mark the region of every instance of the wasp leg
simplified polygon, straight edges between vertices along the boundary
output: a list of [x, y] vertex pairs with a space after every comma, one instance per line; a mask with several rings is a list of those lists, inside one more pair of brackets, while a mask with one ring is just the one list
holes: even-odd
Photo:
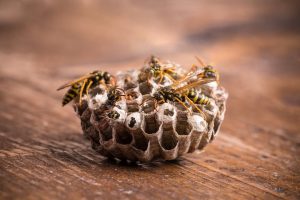
[[82, 100], [82, 94], [87, 81], [87, 79], [85, 79], [81, 87], [80, 92], [79, 99], [79, 103], [81, 106]]
[[93, 83], [93, 81], [90, 81], [86, 89], [86, 92], [88, 100], [89, 100], [89, 96], [88, 93], [89, 95], [89, 90], [91, 86]]
[[155, 102], [155, 105], [154, 103], [155, 109], [157, 112], [158, 110], [157, 109], [158, 105], [163, 104], [161, 103], [165, 103], [165, 100], [162, 100], [158, 101], [155, 99], [154, 98]]
[[157, 109], [158, 105], [157, 107], [158, 103], [156, 99], [155, 98], [154, 108], [156, 112], [158, 111]]
[[176, 80], [170, 75], [166, 73], [165, 76], [166, 76], [174, 83], [172, 84], [176, 84], [175, 85], [179, 83], [177, 80]]
[[160, 75], [159, 73], [160, 79], [158, 83], [159, 84], [162, 82], [163, 78], [163, 71], [160, 71]]
[[174, 68], [169, 68], [164, 70], [165, 72], [169, 72], [174, 73], [176, 72], [175, 69], [176, 68], [173, 69]]
[[190, 104], [196, 108], [204, 119], [205, 120], [206, 120], [206, 116], [202, 110], [190, 99], [185, 95], [183, 96], [188, 100]]
[[116, 78], [113, 76], [112, 75], [111, 84], [112, 86], [116, 86]]
[[138, 105], [140, 106], [144, 106], [145, 102], [146, 102], [152, 99], [155, 101], [154, 106], [156, 111], [157, 111], [157, 107], [159, 106], [157, 106], [160, 102], [159, 100], [159, 102], [153, 97], [149, 98], [151, 99], [143, 99], [142, 103]]
[[104, 80], [100, 80], [102, 81], [99, 81], [98, 85], [103, 85], [104, 88], [107, 92], [108, 90], [108, 88], [107, 83], [106, 85]]
[[191, 115], [191, 112], [188, 107], [183, 103], [185, 102], [182, 102], [179, 98], [175, 97], [175, 98], [180, 104], [186, 108], [186, 110], [188, 110]]
[[171, 68], [166, 68], [162, 71], [167, 72], [175, 73], [176, 69], [176, 67], [169, 67]]
[[196, 87], [203, 84], [209, 83], [214, 81], [216, 80], [212, 79], [206, 78], [208, 79], [199, 79], [188, 84], [179, 88], [175, 89], [177, 92], [186, 90], [191, 88]]
[[161, 73], [165, 73], [163, 74], [168, 77], [174, 84], [177, 84], [177, 80], [176, 80], [168, 73], [172, 73], [175, 74], [176, 73], [175, 70], [177, 68], [173, 67], [171, 67], [163, 70], [165, 71]]
[[158, 104], [165, 103], [165, 100], [161, 100], [156, 103]]
[[189, 72], [185, 74], [181, 79], [175, 81], [177, 82], [174, 83], [174, 87], [175, 86], [184, 81], [185, 81], [191, 77], [192, 77], [193, 73], [197, 72], [196, 71], [196, 65], [192, 65], [191, 69], [188, 71]]

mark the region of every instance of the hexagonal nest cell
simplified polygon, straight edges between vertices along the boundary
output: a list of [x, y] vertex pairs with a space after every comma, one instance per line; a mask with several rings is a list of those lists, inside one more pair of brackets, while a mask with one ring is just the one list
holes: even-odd
[[[108, 103], [100, 99], [108, 94], [101, 84], [90, 88], [89, 93], [84, 95], [81, 106], [75, 98], [74, 103], [74, 108], [81, 120], [81, 123], [84, 134], [91, 140], [92, 148], [104, 156], [124, 160], [148, 162], [158, 159], [169, 160], [173, 160], [186, 153], [190, 153], [203, 148], [216, 137], [223, 119], [226, 108], [226, 102], [228, 95], [225, 91], [219, 84], [219, 80], [205, 77], [208, 67], [198, 67], [191, 72], [185, 71], [183, 67], [171, 62], [163, 62], [152, 59], [141, 68], [143, 69], [118, 73], [116, 76], [116, 84], [113, 88], [119, 88], [122, 94], [112, 102]], [[204, 81], [194, 85], [199, 79], [207, 80], [211, 80], [206, 82]], [[211, 71], [217, 73], [210, 67]]]

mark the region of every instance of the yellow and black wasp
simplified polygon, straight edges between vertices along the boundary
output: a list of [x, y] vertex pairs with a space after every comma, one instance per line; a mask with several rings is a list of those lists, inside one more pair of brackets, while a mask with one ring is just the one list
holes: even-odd
[[[187, 82], [189, 79], [192, 84], [193, 80], [202, 79], [208, 79], [213, 80], [219, 83], [219, 74], [218, 72], [213, 66], [204, 64], [204, 63], [200, 58], [196, 56], [196, 58], [200, 64], [202, 66], [200, 67], [196, 66], [198, 65], [192, 65], [192, 66], [188, 73], [172, 85], [178, 85], [183, 82]], [[212, 82], [214, 81], [210, 81]]]
[[153, 95], [153, 97], [156, 101], [156, 106], [154, 107], [157, 107], [157, 104], [161, 104], [169, 101], [172, 102], [177, 102], [181, 104], [183, 106], [188, 110], [188, 108], [185, 104], [185, 97], [179, 93], [176, 92], [175, 89], [174, 89], [170, 87], [160, 87]]
[[121, 116], [120, 115], [117, 111], [113, 110], [111, 112], [110, 110], [107, 114], [108, 117], [112, 119], [117, 119]]
[[121, 88], [114, 86], [115, 87], [111, 87], [108, 89], [107, 96], [106, 106], [110, 107], [115, 106], [116, 102], [120, 101], [122, 98], [123, 96], [126, 101], [128, 100], [130, 101], [137, 98], [138, 97], [136, 92], [131, 90], [132, 91], [126, 91], [125, 93], [125, 90]]
[[107, 100], [106, 105], [109, 106], [114, 106], [117, 101], [121, 100], [122, 96], [126, 96], [125, 92], [122, 88], [114, 87], [116, 86], [109, 88], [107, 94]]
[[197, 110], [201, 113], [204, 118], [205, 116], [203, 112], [196, 104], [203, 105], [209, 105], [211, 102], [211, 100], [205, 95], [194, 89], [201, 85], [216, 81], [215, 78], [206, 78], [204, 79], [199, 79], [195, 81], [191, 82], [187, 81], [189, 82], [185, 85], [180, 87], [172, 86], [175, 92], [183, 96], [186, 101]]
[[205, 64], [200, 58], [196, 56], [196, 58], [202, 67], [203, 70], [204, 71], [198, 74], [198, 78], [208, 78], [215, 79], [218, 83], [219, 81], [219, 74], [217, 70], [216, 69], [215, 70], [213, 66]]
[[63, 89], [67, 87], [70, 87], [68, 91], [66, 93], [63, 98], [62, 103], [63, 106], [67, 104], [74, 99], [79, 96], [79, 103], [80, 105], [82, 101], [82, 97], [84, 94], [88, 94], [89, 90], [90, 89], [100, 84], [109, 85], [115, 85], [115, 79], [110, 73], [102, 71], [94, 71], [90, 73], [75, 80], [65, 84], [58, 88], [57, 90], [59, 90]]
[[146, 77], [148, 80], [153, 77], [156, 82], [160, 84], [163, 80], [166, 77], [170, 79], [173, 83], [179, 78], [179, 74], [175, 72], [176, 67], [174, 66], [170, 67], [166, 67], [166, 64], [163, 64], [157, 57], [153, 56], [151, 56], [149, 62], [148, 61], [149, 68], [146, 69]]
[[216, 81], [213, 79], [200, 79], [198, 80], [180, 87], [175, 87], [175, 85], [168, 86], [159, 88], [153, 95], [152, 98], [154, 98], [156, 102], [156, 106], [157, 108], [157, 104], [161, 104], [169, 101], [172, 102], [176, 102], [180, 103], [183, 107], [189, 110], [186, 104], [188, 104], [195, 108], [205, 119], [205, 115], [203, 112], [196, 104], [205, 105], [209, 105], [211, 102], [209, 98], [203, 94], [197, 91], [194, 87], [214, 81]]

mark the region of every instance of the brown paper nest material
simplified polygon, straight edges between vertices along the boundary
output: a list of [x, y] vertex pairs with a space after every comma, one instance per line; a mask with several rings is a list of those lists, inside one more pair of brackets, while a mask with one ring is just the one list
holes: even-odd
[[[154, 93], [158, 86], [155, 82], [138, 81], [139, 69], [117, 74], [117, 86], [123, 88], [126, 92], [135, 93], [135, 98], [131, 100], [120, 100], [109, 110], [116, 110], [120, 115], [118, 119], [112, 119], [104, 116], [103, 106], [105, 103], [107, 94], [101, 85], [92, 89], [88, 99], [85, 95], [82, 105], [75, 103], [74, 107], [81, 120], [81, 124], [84, 134], [91, 140], [92, 148], [100, 154], [109, 158], [115, 158], [123, 160], [149, 162], [157, 159], [172, 160], [187, 153], [191, 153], [197, 150], [201, 150], [216, 137], [223, 119], [226, 108], [225, 103], [228, 96], [224, 89], [211, 83], [205, 85], [201, 85], [199, 89], [206, 95], [211, 98], [211, 105], [205, 106], [198, 105], [207, 116], [205, 121], [199, 113], [194, 110], [190, 112], [183, 108], [180, 104], [172, 102], [164, 103], [155, 109], [153, 100], [149, 97]], [[141, 105], [142, 99], [149, 98], [146, 105]], [[163, 80], [167, 85], [167, 80]], [[179, 70], [183, 69], [178, 66]]]

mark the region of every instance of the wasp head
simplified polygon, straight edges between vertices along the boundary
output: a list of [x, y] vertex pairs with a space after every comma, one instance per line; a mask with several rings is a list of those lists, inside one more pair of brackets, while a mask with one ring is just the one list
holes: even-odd
[[120, 115], [117, 111], [112, 110], [114, 111], [109, 112], [107, 115], [109, 118], [113, 119], [117, 119], [121, 116]]
[[109, 90], [107, 94], [107, 97], [109, 102], [115, 102], [120, 100], [122, 95], [123, 96], [125, 95], [121, 93], [123, 93], [123, 90], [119, 88], [114, 87], [110, 89]]
[[208, 65], [202, 69], [205, 71], [202, 73], [203, 78], [211, 78], [216, 80], [217, 82], [219, 79], [219, 73], [210, 65]]
[[164, 100], [164, 96], [162, 92], [160, 91], [158, 91], [154, 93], [153, 96], [157, 101], [159, 101]]
[[161, 67], [159, 59], [156, 57], [152, 56], [150, 59], [149, 66], [150, 64], [150, 72], [154, 77], [155, 75], [155, 77], [159, 75], [161, 71]]

